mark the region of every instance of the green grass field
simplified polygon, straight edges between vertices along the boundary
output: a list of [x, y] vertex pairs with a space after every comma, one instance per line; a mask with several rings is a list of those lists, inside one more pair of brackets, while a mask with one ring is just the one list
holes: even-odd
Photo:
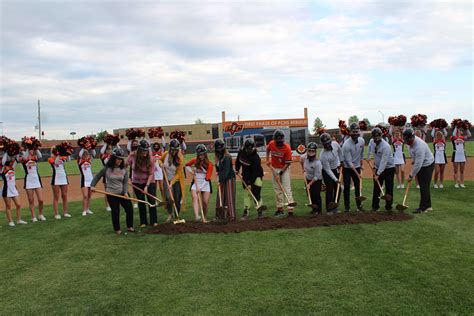
[[[472, 198], [474, 194], [474, 182], [466, 182], [467, 189], [453, 189], [452, 182], [446, 181], [444, 190], [432, 191], [434, 212], [418, 215], [411, 221], [308, 228], [308, 229], [222, 234], [162, 236], [139, 233], [117, 236], [112, 231], [110, 216], [104, 209], [103, 199], [94, 200], [92, 207], [96, 214], [86, 217], [80, 216], [80, 203], [71, 203], [72, 219], [53, 220], [51, 206], [45, 209], [49, 221], [11, 228], [6, 226], [3, 214], [0, 223], [0, 263], [3, 274], [0, 290], [0, 314], [219, 314], [224, 315], [267, 314], [457, 314], [466, 315], [474, 313], [474, 218]], [[294, 180], [293, 189], [297, 201], [302, 205], [305, 201], [301, 180]], [[273, 195], [270, 182], [265, 180], [263, 194], [267, 205], [273, 205]], [[407, 204], [415, 208], [420, 194], [412, 189]], [[366, 179], [364, 187], [365, 196], [370, 197], [372, 183]], [[303, 206], [297, 208], [297, 215], [307, 215], [308, 209]], [[396, 190], [395, 203], [400, 202], [402, 191]], [[192, 218], [192, 211], [188, 210], [185, 216], [188, 221]], [[240, 207], [242, 196], [239, 185], [238, 202]], [[23, 210], [24, 218], [29, 218], [28, 212]], [[166, 215], [160, 211], [160, 222]], [[139, 223], [136, 210], [135, 223]], [[364, 207], [370, 208], [367, 200]]]
[[[43, 177], [48, 177], [52, 175], [52, 169], [49, 163], [45, 162], [40, 162], [38, 165], [40, 175]], [[75, 160], [65, 163], [67, 175], [75, 175], [79, 174], [79, 169]], [[474, 156], [474, 142], [473, 141], [469, 142], [466, 142], [466, 152], [467, 156]], [[98, 172], [103, 167], [99, 159], [94, 159], [92, 165], [92, 169], [94, 174]], [[24, 179], [24, 171], [22, 167], [17, 168], [16, 177], [18, 179]], [[452, 154], [452, 143], [448, 142], [447, 147], [446, 153], [449, 158]], [[192, 154], [186, 154], [186, 160], [192, 159], [196, 155]], [[405, 146], [405, 153], [406, 157], [410, 157], [407, 146]], [[212, 162], [214, 158], [213, 153], [209, 153], [209, 158]], [[431, 143], [429, 148], [432, 148]]]

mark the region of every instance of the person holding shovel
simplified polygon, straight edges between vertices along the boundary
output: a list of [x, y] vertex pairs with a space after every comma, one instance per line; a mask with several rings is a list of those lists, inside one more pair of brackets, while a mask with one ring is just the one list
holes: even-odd
[[126, 224], [128, 232], [134, 232], [133, 223], [133, 207], [131, 202], [128, 198], [128, 182], [129, 176], [124, 162], [123, 151], [119, 148], [114, 148], [112, 153], [105, 166], [100, 172], [96, 174], [91, 183], [91, 189], [94, 193], [97, 184], [102, 177], [106, 177], [106, 192], [115, 195], [106, 195], [108, 204], [111, 208], [111, 215], [113, 228], [116, 234], [120, 235], [122, 232], [120, 226], [120, 205], [125, 210], [126, 216]]
[[247, 193], [244, 196], [244, 211], [241, 220], [245, 220], [248, 219], [249, 211], [252, 201], [253, 201], [257, 210], [259, 219], [263, 217], [262, 198], [261, 200], [262, 181], [264, 173], [261, 164], [261, 160], [256, 150], [254, 140], [251, 138], [245, 140], [243, 148], [239, 150], [235, 164], [235, 168], [238, 175], [242, 168], [242, 184]]
[[[219, 185], [218, 196], [216, 203], [216, 219], [226, 219], [231, 221], [235, 220], [236, 215], [235, 210], [236, 183], [235, 174], [232, 165], [232, 158], [226, 149], [225, 144], [221, 139], [217, 139], [214, 143], [215, 153], [215, 164], [217, 172]], [[225, 213], [223, 214], [217, 214], [219, 213]]]
[[322, 167], [322, 175], [326, 188], [326, 198], [325, 196], [326, 209], [328, 213], [337, 213], [337, 205], [339, 198], [338, 196], [336, 200], [337, 187], [340, 183], [339, 178], [340, 174], [339, 167], [343, 159], [342, 150], [337, 141], [331, 139], [330, 135], [324, 132], [320, 137], [323, 148], [320, 154], [320, 160]]
[[430, 185], [434, 167], [434, 157], [427, 143], [417, 136], [412, 128], [407, 128], [403, 133], [404, 142], [409, 146], [410, 155], [412, 158], [412, 169], [409, 175], [408, 181], [411, 182], [413, 178], [417, 177], [420, 188], [420, 200], [419, 207], [413, 213], [424, 213], [432, 210], [430, 192]]
[[[374, 181], [373, 186], [372, 207], [372, 211], [378, 212], [380, 207], [380, 198], [382, 187], [385, 182], [385, 187], [386, 191], [384, 196], [385, 202], [385, 210], [390, 211], [392, 210], [393, 198], [393, 191], [395, 171], [395, 166], [393, 154], [389, 144], [383, 138], [383, 134], [380, 128], [377, 127], [371, 130], [372, 138], [374, 144], [373, 151], [375, 170], [373, 170], [373, 177]], [[370, 164], [370, 160], [368, 160], [369, 166]]]
[[[190, 187], [192, 198], [193, 208], [195, 216], [195, 221], [201, 221], [205, 222], [208, 210], [210, 196], [212, 192], [212, 187], [211, 180], [213, 168], [213, 164], [209, 160], [207, 153], [207, 147], [203, 144], [196, 145], [196, 157], [186, 163], [186, 169], [194, 176]], [[201, 206], [204, 218], [201, 218], [200, 211]]]
[[[284, 134], [282, 130], [277, 129], [273, 135], [273, 140], [267, 144], [266, 159], [267, 166], [271, 169], [273, 176], [273, 187], [276, 194], [276, 204], [277, 210], [274, 215], [279, 217], [284, 215], [283, 207], [287, 204], [288, 216], [292, 216], [294, 208], [296, 204], [293, 199], [291, 187], [290, 171], [290, 167], [292, 160], [292, 153], [291, 148], [284, 140]], [[287, 201], [285, 202], [285, 197]]]
[[178, 219], [181, 209], [183, 205], [184, 197], [185, 175], [184, 177], [185, 160], [183, 155], [181, 152], [181, 147], [179, 141], [176, 139], [171, 139], [168, 146], [168, 151], [165, 151], [161, 157], [164, 180], [164, 187], [168, 217], [166, 222], [170, 222], [173, 218], [173, 210], [176, 208], [174, 216]]
[[354, 184], [355, 190], [357, 210], [360, 211], [364, 211], [361, 201], [365, 199], [361, 194], [361, 175], [362, 163], [364, 155], [364, 139], [360, 135], [359, 124], [354, 122], [349, 126], [350, 136], [344, 143], [342, 148], [343, 152], [343, 158], [344, 166], [343, 170], [344, 192], [344, 204], [346, 213], [350, 213], [350, 185], [351, 179]]
[[303, 163], [304, 169], [304, 175], [306, 179], [306, 189], [310, 196], [311, 205], [312, 209], [311, 214], [321, 214], [322, 210], [322, 203], [320, 194], [321, 190], [322, 178], [322, 166], [320, 161], [316, 159], [317, 144], [311, 141], [307, 146], [307, 151], [306, 158]]
[[[150, 153], [150, 146], [147, 140], [142, 139], [136, 151], [129, 154], [127, 163], [132, 171], [132, 177], [131, 175], [133, 190], [136, 197], [140, 200], [145, 200], [145, 192], [153, 196], [156, 196], [156, 184], [154, 178], [155, 165]], [[147, 212], [147, 206], [143, 203], [139, 203], [140, 227], [145, 227], [149, 223], [155, 227], [158, 226], [157, 213], [156, 207], [149, 207], [150, 222], [148, 221]], [[147, 196], [148, 202], [153, 203], [156, 201], [148, 195]]]

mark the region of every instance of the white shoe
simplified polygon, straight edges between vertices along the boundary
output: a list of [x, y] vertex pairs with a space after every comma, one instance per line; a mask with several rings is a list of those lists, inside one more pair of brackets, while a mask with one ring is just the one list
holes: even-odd
[[454, 187], [457, 188], [459, 188], [459, 184], [457, 182]]
[[397, 185], [396, 189], [397, 187], [397, 189], [401, 189], [401, 185]]
[[59, 215], [55, 215], [54, 218], [57, 219], [61, 219], [61, 215], [57, 214]]
[[418, 185], [415, 186], [417, 187], [415, 188], [420, 189], [420, 186]]
[[36, 217], [35, 217], [30, 220], [34, 223], [39, 221], [38, 220]]
[[82, 216], [86, 216], [87, 214], [86, 210], [85, 212], [84, 210], [82, 213]]
[[137, 209], [138, 208], [138, 204], [136, 203], [134, 203], [133, 206], [134, 209]]
[[46, 221], [46, 217], [43, 215], [39, 215], [38, 219], [41, 221]]
[[433, 208], [430, 207], [424, 210], [426, 211], [424, 212], [433, 211]]
[[438, 189], [438, 186], [435, 182], [434, 187], [436, 189]]
[[106, 208], [106, 211], [110, 212], [111, 210], [111, 209], [108, 205]]
[[443, 184], [440, 184], [439, 187], [440, 189], [444, 188]]
[[405, 187], [403, 183], [401, 186], [401, 189], [404, 189]]
[[85, 212], [90, 215], [95, 214], [89, 209]]
[[460, 184], [461, 189], [462, 188], [466, 188], [464, 184]]
[[16, 226], [14, 222], [12, 222], [14, 221], [10, 222], [7, 224], [11, 227], [15, 227]]
[[24, 225], [28, 223], [24, 221], [20, 219], [21, 220], [17, 220], [17, 224], [19, 224], [20, 226], [20, 224]]
[[63, 216], [63, 217], [70, 218], [73, 216], [68, 213], [64, 213]]
[[350, 189], [351, 191], [355, 190], [355, 187], [353, 186], [352, 185]]

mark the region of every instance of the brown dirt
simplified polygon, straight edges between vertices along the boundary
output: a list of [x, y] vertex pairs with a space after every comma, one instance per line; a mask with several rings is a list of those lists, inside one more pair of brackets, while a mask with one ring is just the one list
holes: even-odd
[[[82, 195], [80, 187], [80, 175], [68, 175], [69, 182], [68, 193], [69, 201], [82, 201]], [[52, 191], [50, 183], [51, 179], [50, 177], [42, 177], [45, 205], [52, 205]], [[474, 157], [468, 157], [465, 169], [465, 180], [474, 180]], [[302, 179], [302, 171], [299, 162], [293, 162], [291, 170], [291, 175], [293, 179]], [[23, 188], [23, 180], [17, 180], [17, 188], [20, 193], [20, 197], [23, 207], [27, 207], [27, 199], [25, 191]], [[445, 172], [445, 179], [452, 180], [453, 174], [453, 170], [452, 163], [448, 163]], [[271, 172], [266, 164], [262, 163], [265, 174], [264, 179], [271, 180]], [[363, 178], [372, 178], [371, 171], [366, 163], [363, 172]], [[407, 163], [405, 167], [405, 171], [406, 177], [411, 169], [411, 160], [407, 158]], [[103, 198], [103, 196], [99, 194], [95, 194], [92, 198]], [[98, 188], [103, 189], [102, 184], [98, 184]], [[189, 182], [192, 180], [188, 176], [187, 181]], [[212, 178], [215, 182], [215, 173]]]
[[329, 215], [307, 216], [296, 216], [288, 218], [279, 218], [269, 217], [245, 221], [235, 221], [226, 223], [218, 222], [212, 222], [204, 224], [197, 222], [188, 222], [184, 224], [173, 224], [171, 223], [163, 224], [156, 228], [147, 231], [147, 233], [154, 234], [172, 235], [189, 233], [193, 234], [210, 233], [238, 233], [248, 231], [261, 231], [281, 229], [295, 229], [322, 226], [326, 226], [363, 223], [370, 224], [375, 224], [385, 221], [403, 221], [412, 219], [413, 216], [403, 213], [378, 213], [368, 212], [366, 213]]

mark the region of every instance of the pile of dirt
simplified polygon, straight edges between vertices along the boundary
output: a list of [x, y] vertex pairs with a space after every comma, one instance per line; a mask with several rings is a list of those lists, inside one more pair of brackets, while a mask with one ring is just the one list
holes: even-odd
[[369, 212], [365, 213], [328, 215], [306, 216], [295, 216], [283, 218], [267, 217], [260, 219], [254, 219], [245, 221], [217, 222], [202, 223], [198, 222], [187, 222], [184, 224], [178, 224], [168, 223], [160, 225], [156, 228], [147, 231], [147, 233], [156, 234], [172, 235], [190, 233], [194, 234], [209, 233], [238, 233], [248, 231], [261, 231], [281, 229], [292, 229], [337, 225], [366, 223], [367, 224], [375, 224], [385, 221], [398, 221], [411, 220], [413, 216], [403, 213], [380, 213]]

